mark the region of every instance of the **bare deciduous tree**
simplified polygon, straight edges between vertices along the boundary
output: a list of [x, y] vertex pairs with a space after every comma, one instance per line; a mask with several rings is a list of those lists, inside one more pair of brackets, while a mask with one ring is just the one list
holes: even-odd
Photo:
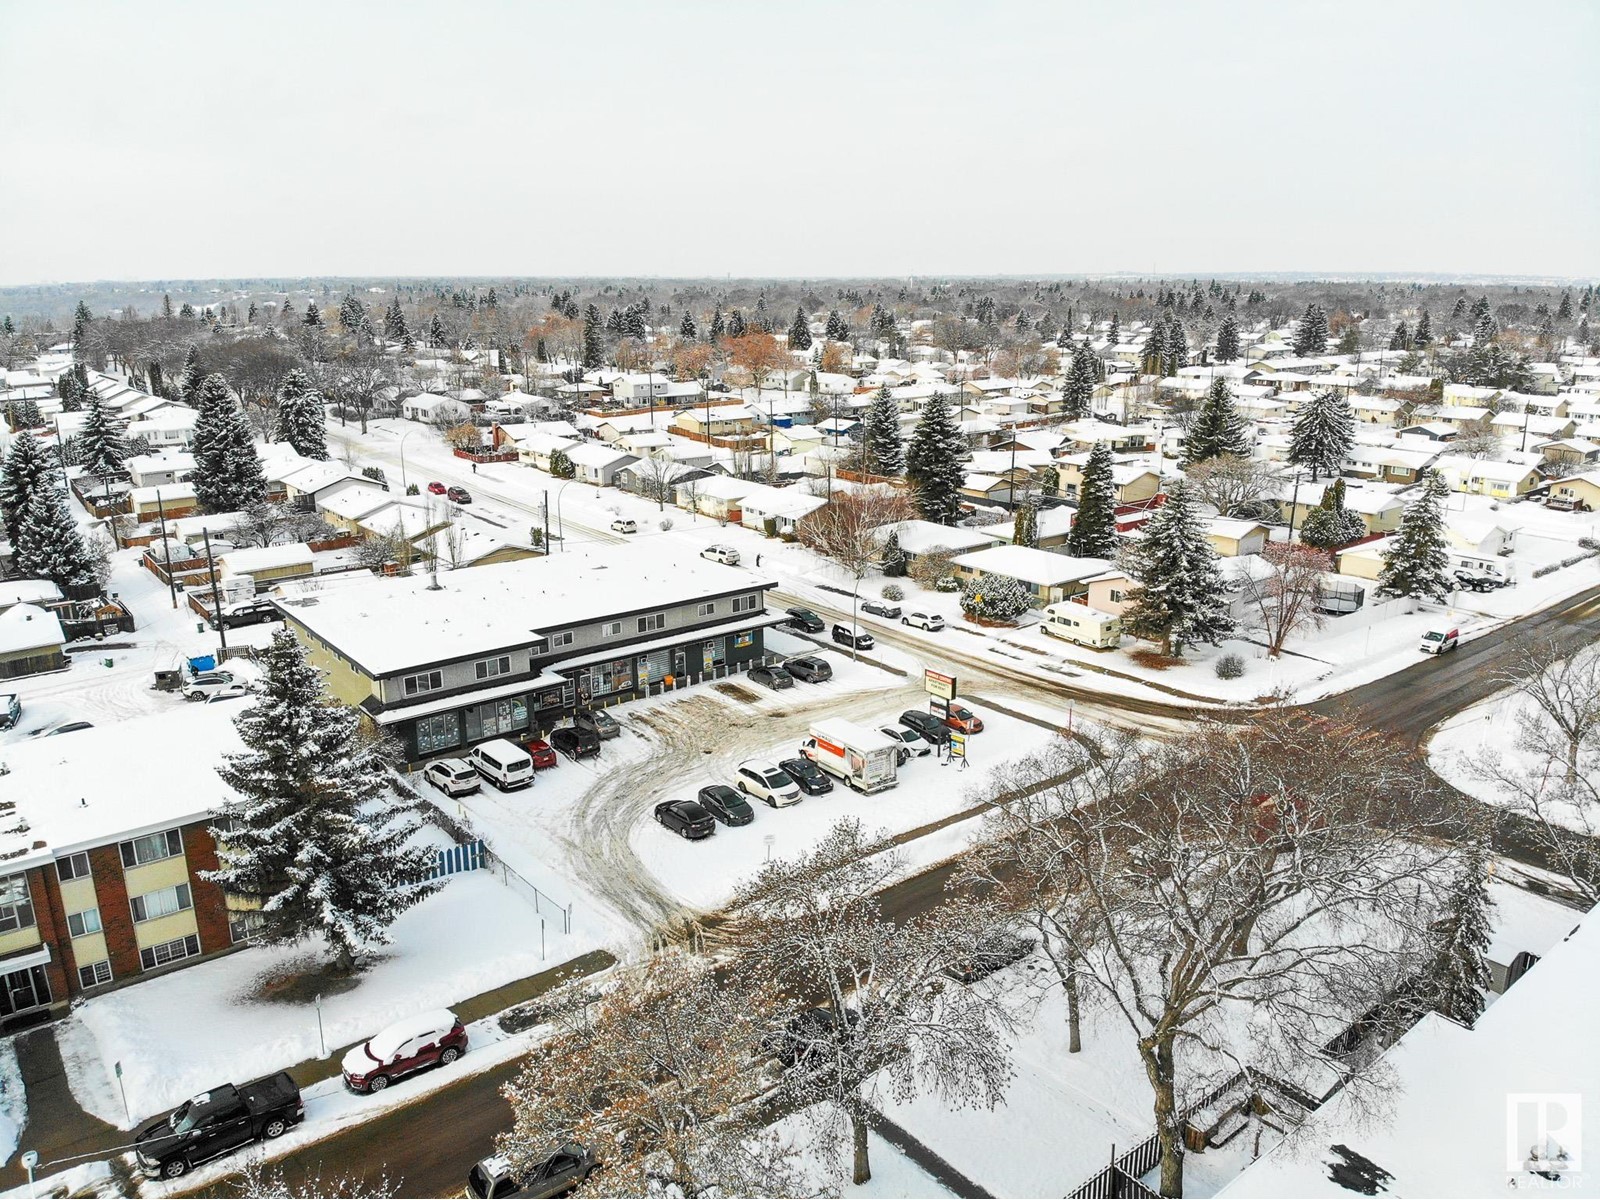
[[1315, 607], [1323, 574], [1331, 568], [1331, 559], [1326, 551], [1305, 544], [1269, 543], [1259, 557], [1271, 569], [1262, 575], [1246, 573], [1241, 580], [1241, 592], [1250, 613], [1267, 640], [1269, 657], [1280, 657], [1286, 639], [1296, 630], [1319, 625], [1322, 619]]
[[1225, 516], [1256, 515], [1265, 500], [1271, 496], [1280, 480], [1280, 473], [1274, 464], [1234, 455], [1220, 455], [1191, 465], [1184, 471], [1199, 496]]
[[[808, 548], [834, 562], [854, 582], [853, 592], [858, 593], [860, 582], [879, 563], [884, 541], [883, 525], [915, 517], [915, 511], [909, 500], [900, 493], [884, 487], [870, 487], [854, 491], [833, 493], [827, 504], [802, 518], [796, 525], [797, 538]], [[860, 596], [853, 595], [853, 625]]]

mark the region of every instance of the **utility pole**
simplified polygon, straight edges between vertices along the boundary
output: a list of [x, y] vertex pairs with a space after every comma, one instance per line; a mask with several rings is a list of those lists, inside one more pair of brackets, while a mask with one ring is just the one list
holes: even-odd
[[212, 554], [208, 528], [202, 527], [209, 571], [216, 624], [219, 634], [223, 660], [226, 660], [227, 643], [226, 638], [226, 624], [222, 615], [215, 562]]
[[158, 508], [158, 518], [161, 528], [166, 570], [171, 598], [172, 608], [177, 609], [178, 605], [170, 558], [170, 548], [164, 514], [164, 509], [159, 488], [155, 491]]

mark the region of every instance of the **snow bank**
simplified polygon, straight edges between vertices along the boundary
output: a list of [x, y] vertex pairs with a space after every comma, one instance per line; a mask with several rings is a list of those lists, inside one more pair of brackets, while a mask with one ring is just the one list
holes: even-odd
[[13, 1040], [8, 1039], [0, 1043], [0, 1165], [4, 1165], [17, 1150], [20, 1133], [27, 1121], [27, 1099]]

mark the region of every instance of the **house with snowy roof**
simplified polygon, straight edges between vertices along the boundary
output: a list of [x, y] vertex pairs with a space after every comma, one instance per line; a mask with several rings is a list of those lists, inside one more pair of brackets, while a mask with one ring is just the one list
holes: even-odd
[[12, 678], [63, 669], [71, 664], [64, 653], [66, 638], [61, 623], [55, 614], [33, 603], [18, 602], [0, 612], [0, 678]]
[[1026, 546], [997, 545], [958, 555], [952, 560], [958, 577], [967, 580], [979, 580], [991, 576], [1008, 576], [1018, 580], [1031, 595], [1034, 605], [1038, 607], [1087, 595], [1087, 580], [1112, 568], [1113, 564], [1105, 559], [1072, 557]]

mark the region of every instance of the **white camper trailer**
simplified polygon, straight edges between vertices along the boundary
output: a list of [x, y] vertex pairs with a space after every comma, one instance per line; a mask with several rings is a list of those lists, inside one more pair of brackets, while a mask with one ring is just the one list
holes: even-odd
[[1116, 648], [1121, 642], [1121, 624], [1118, 616], [1098, 611], [1076, 601], [1067, 601], [1049, 605], [1043, 609], [1043, 630], [1049, 634], [1095, 649]]

